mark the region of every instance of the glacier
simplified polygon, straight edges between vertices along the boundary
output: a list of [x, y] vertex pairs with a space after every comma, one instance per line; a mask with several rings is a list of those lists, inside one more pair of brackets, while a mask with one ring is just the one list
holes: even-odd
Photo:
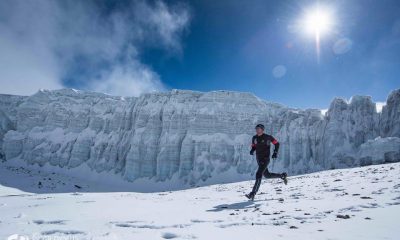
[[280, 141], [281, 146], [278, 159], [271, 162], [270, 169], [274, 171], [286, 171], [290, 174], [300, 174], [328, 169], [343, 168], [400, 161], [400, 88], [391, 92], [382, 111], [378, 112], [370, 96], [354, 96], [348, 101], [341, 98], [334, 98], [326, 113], [322, 114], [320, 109], [298, 109], [262, 100], [250, 93], [226, 91], [199, 92], [186, 90], [175, 90], [142, 94], [138, 97], [121, 97], [71, 89], [41, 90], [30, 96], [20, 96], [0, 94], [0, 157], [5, 162], [22, 161], [29, 165], [35, 164], [40, 166], [49, 165], [66, 169], [76, 168], [84, 164], [96, 173], [105, 172], [115, 174], [128, 181], [134, 181], [140, 178], [148, 178], [157, 181], [165, 181], [175, 178], [189, 184], [195, 184], [230, 172], [239, 175], [252, 175], [256, 164], [253, 156], [249, 156], [250, 142], [256, 123], [263, 123], [266, 127], [266, 132], [276, 137]]

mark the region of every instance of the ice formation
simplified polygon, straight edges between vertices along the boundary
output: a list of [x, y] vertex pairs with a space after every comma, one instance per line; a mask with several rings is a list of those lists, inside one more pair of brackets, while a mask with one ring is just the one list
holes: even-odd
[[294, 109], [278, 104], [264, 101], [249, 93], [222, 91], [202, 92], [175, 90], [169, 92], [144, 94], [139, 97], [116, 97], [99, 93], [79, 91], [72, 89], [51, 90], [41, 90], [31, 96], [0, 95], [0, 156], [7, 161], [20, 158], [27, 163], [43, 165], [48, 164], [68, 169], [85, 164], [95, 171], [114, 173], [129, 181], [144, 177], [148, 177], [158, 181], [163, 181], [176, 177], [192, 184], [232, 170], [240, 174], [248, 174], [254, 171], [255, 161], [249, 154], [251, 136], [257, 123], [263, 123], [266, 127], [266, 132], [275, 136], [281, 143], [279, 158], [271, 163], [271, 169], [275, 171], [287, 171], [291, 174], [305, 173], [326, 169], [351, 167], [355, 166], [400, 161], [400, 90], [393, 91], [389, 96], [381, 112], [377, 112], [376, 105], [369, 96], [354, 96], [348, 101], [338, 98], [333, 100], [326, 114], [322, 115], [319, 109]]

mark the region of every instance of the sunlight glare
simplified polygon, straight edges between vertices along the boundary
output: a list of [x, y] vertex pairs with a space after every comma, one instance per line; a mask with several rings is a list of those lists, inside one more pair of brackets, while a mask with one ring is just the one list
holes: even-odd
[[321, 36], [329, 33], [332, 29], [334, 23], [331, 11], [327, 8], [323, 8], [319, 6], [315, 6], [317, 7], [312, 8], [308, 11], [305, 12], [305, 16], [303, 18], [302, 25], [306, 33], [312, 35], [315, 39], [316, 51], [318, 62], [320, 57], [320, 40]]
[[333, 23], [332, 18], [330, 12], [325, 9], [320, 8], [318, 7], [306, 13], [304, 25], [307, 32], [312, 34], [319, 35], [329, 32], [330, 28], [331, 27]]

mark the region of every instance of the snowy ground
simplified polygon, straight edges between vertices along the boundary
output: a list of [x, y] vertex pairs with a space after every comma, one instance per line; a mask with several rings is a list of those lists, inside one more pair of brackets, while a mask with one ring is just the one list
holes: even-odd
[[[287, 187], [279, 180], [265, 180], [254, 202], [246, 201], [242, 195], [251, 189], [253, 181], [247, 181], [169, 192], [144, 193], [105, 191], [97, 191], [95, 187], [74, 178], [17, 167], [10, 167], [0, 164], [0, 239], [5, 239], [14, 234], [24, 235], [32, 239], [265, 239], [399, 239], [400, 227], [398, 220], [400, 213], [400, 163], [371, 166], [359, 168], [327, 171], [290, 178]], [[14, 235], [11, 239], [18, 239]]]

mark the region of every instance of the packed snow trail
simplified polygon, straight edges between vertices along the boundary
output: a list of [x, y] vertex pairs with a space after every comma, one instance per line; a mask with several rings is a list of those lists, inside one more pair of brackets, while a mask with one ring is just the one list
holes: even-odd
[[398, 239], [398, 217], [400, 213], [400, 163], [394, 163], [349, 169], [333, 170], [306, 175], [291, 177], [288, 185], [284, 185], [280, 179], [264, 180], [255, 201], [247, 201], [244, 196], [252, 187], [254, 181], [246, 181], [228, 184], [222, 184], [170, 192], [145, 193], [104, 191], [96, 193], [95, 187], [74, 178], [17, 167], [7, 167], [4, 163], [0, 168], [0, 240], [15, 234], [26, 236], [32, 239], [250, 239]]

